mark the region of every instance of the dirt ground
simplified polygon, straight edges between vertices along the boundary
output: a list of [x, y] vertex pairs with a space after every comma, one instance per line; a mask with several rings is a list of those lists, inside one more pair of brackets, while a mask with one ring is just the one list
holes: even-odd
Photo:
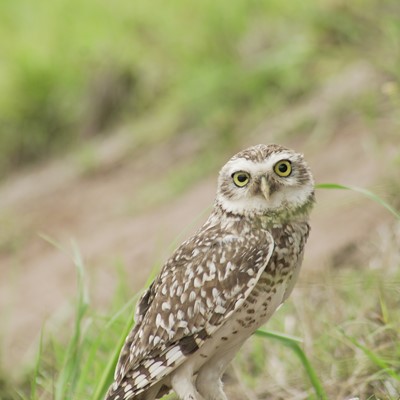
[[[132, 205], [138, 200], [137, 189], [161, 176], [173, 168], [185, 167], [198, 150], [198, 146], [190, 142], [191, 138], [178, 142], [164, 142], [132, 157], [126, 158], [125, 134], [110, 136], [94, 144], [100, 163], [95, 174], [83, 174], [72, 155], [10, 176], [0, 187], [0, 255], [1, 357], [16, 372], [33, 354], [43, 323], [67, 307], [75, 293], [76, 273], [71, 259], [40, 236], [47, 235], [66, 248], [70, 248], [70, 239], [76, 241], [87, 265], [93, 299], [101, 308], [111, 297], [115, 289], [116, 277], [116, 261], [122, 261], [128, 270], [129, 282], [133, 293], [142, 287], [153, 265], [165, 259], [179, 234], [180, 241], [204, 221], [215, 194], [217, 171], [190, 185], [185, 192], [171, 200], [149, 207], [139, 207], [140, 212], [132, 212]], [[391, 138], [377, 141], [369, 125], [355, 115], [336, 124], [333, 109], [344, 100], [361, 93], [366, 87], [379, 89], [381, 81], [368, 66], [358, 64], [351, 67], [306, 102], [288, 110], [285, 114], [264, 122], [243, 138], [241, 148], [258, 143], [278, 142], [303, 152], [313, 171], [317, 182], [333, 182], [364, 187], [384, 194], [386, 188], [383, 184], [387, 163], [398, 151], [398, 142], [394, 146]], [[393, 218], [386, 210], [358, 194], [346, 191], [317, 190], [318, 201], [312, 216], [312, 232], [308, 244], [300, 283], [306, 281], [310, 271], [322, 273], [332, 260], [369, 240], [370, 235]], [[308, 118], [316, 118], [317, 126], [310, 133], [290, 139], [284, 132]], [[227, 161], [221, 158], [221, 166]]]

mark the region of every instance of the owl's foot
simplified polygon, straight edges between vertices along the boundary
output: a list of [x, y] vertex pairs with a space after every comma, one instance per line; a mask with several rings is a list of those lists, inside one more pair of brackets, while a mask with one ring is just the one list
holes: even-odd
[[200, 394], [195, 387], [193, 383], [193, 372], [189, 369], [183, 369], [181, 368], [174, 372], [174, 373], [171, 377], [171, 384], [173, 389], [178, 396], [180, 400], [205, 400]]
[[222, 382], [219, 380], [218, 382], [213, 384], [214, 385], [202, 386], [198, 387], [200, 392], [204, 398], [206, 400], [228, 400], [228, 399], [224, 392], [222, 386], [223, 388]]
[[210, 371], [201, 370], [197, 378], [196, 382], [196, 386], [198, 390], [204, 398], [206, 400], [228, 400], [223, 390], [223, 385], [221, 380], [218, 375], [211, 376], [208, 372]]

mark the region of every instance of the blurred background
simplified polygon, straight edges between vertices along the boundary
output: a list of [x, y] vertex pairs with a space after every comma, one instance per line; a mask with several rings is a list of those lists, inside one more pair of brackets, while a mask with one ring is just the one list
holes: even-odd
[[[159, 266], [177, 244], [205, 220], [215, 194], [217, 172], [232, 154], [252, 144], [278, 142], [304, 153], [318, 181], [367, 187], [398, 209], [400, 205], [400, 4], [398, 0], [305, 0], [298, 2], [263, 0], [144, 1], [44, 0], [29, 3], [21, 0], [1, 0], [0, 9], [0, 389], [15, 385], [34, 359], [42, 327], [63, 318], [76, 291], [76, 275], [72, 261], [46, 237], [67, 248], [72, 238], [78, 245], [87, 266], [91, 296], [98, 309], [105, 309], [115, 296], [119, 273], [125, 271], [130, 294], [140, 291], [154, 266]], [[386, 209], [352, 191], [319, 191], [302, 275], [286, 311], [278, 317], [275, 328], [303, 337], [309, 356], [315, 358], [333, 398], [339, 398], [337, 382], [343, 381], [343, 397], [354, 389], [365, 395], [376, 393], [392, 395], [399, 387], [390, 380], [369, 381], [375, 370], [369, 364], [357, 371], [350, 365], [333, 371], [328, 354], [339, 358], [341, 366], [354, 356], [351, 346], [341, 354], [329, 347], [332, 327], [360, 319], [371, 322], [362, 332], [375, 332], [382, 320], [382, 301], [387, 310], [399, 310], [400, 225]], [[283, 357], [271, 354], [254, 367], [251, 354], [254, 348], [245, 348], [240, 362], [263, 380], [251, 382], [254, 398], [307, 398], [307, 391], [293, 367], [279, 364]], [[397, 335], [378, 339], [384, 351], [400, 352]]]

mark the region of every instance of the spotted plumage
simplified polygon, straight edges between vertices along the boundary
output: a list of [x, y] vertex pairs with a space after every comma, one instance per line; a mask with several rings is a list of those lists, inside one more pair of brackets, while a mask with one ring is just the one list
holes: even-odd
[[234, 155], [220, 171], [216, 199], [212, 213], [202, 228], [175, 251], [138, 303], [135, 318], [136, 324], [129, 335], [121, 352], [115, 375], [115, 381], [108, 391], [106, 400], [153, 400], [160, 397], [172, 388], [181, 400], [227, 400], [222, 388], [221, 377], [227, 366], [246, 339], [260, 326], [265, 323], [290, 294], [296, 281], [309, 231], [308, 216], [314, 202], [314, 185], [311, 173], [300, 154], [278, 145], [257, 145]]

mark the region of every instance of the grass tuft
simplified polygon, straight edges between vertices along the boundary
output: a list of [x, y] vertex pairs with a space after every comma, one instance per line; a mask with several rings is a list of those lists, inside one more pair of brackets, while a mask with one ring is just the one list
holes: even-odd
[[[114, 370], [119, 356], [119, 352], [128, 334], [134, 323], [132, 316], [133, 305], [138, 297], [138, 293], [128, 300], [119, 294], [120, 300], [114, 302], [113, 309], [108, 313], [113, 317], [99, 316], [90, 303], [84, 263], [78, 248], [75, 242], [71, 242], [72, 251], [68, 251], [50, 237], [40, 233], [41, 237], [68, 255], [75, 266], [77, 274], [77, 294], [71, 336], [65, 345], [65, 339], [61, 334], [69, 324], [64, 321], [58, 328], [56, 334], [52, 334], [47, 327], [43, 328], [40, 340], [35, 366], [32, 372], [31, 387], [29, 395], [21, 393], [20, 398], [33, 400], [46, 399], [50, 397], [56, 400], [82, 399], [101, 400], [104, 396], [113, 379]], [[125, 282], [121, 274], [120, 279], [120, 286], [124, 286]], [[114, 350], [110, 354], [110, 348]]]
[[63, 361], [58, 378], [55, 384], [55, 400], [62, 400], [68, 398], [73, 398], [77, 386], [81, 371], [82, 353], [82, 349], [85, 345], [85, 339], [82, 338], [84, 327], [83, 323], [89, 307], [89, 298], [85, 282], [84, 267], [82, 258], [76, 244], [72, 242], [73, 252], [73, 260], [76, 267], [78, 280], [78, 293], [75, 314], [74, 332], [65, 352]]
[[328, 399], [327, 395], [319, 378], [314, 368], [299, 344], [303, 341], [299, 338], [298, 338], [283, 334], [270, 331], [260, 330], [255, 331], [256, 335], [270, 340], [277, 341], [292, 350], [294, 354], [298, 357], [301, 362], [306, 373], [309, 378], [312, 385], [315, 391], [317, 398], [323, 400]]

